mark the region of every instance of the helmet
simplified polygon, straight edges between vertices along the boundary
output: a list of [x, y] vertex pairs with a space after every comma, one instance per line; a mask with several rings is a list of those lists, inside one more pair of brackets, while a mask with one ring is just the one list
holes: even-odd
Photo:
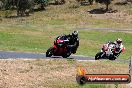
[[72, 36], [77, 37], [78, 37], [78, 31], [73, 31], [72, 34]]
[[116, 40], [117, 44], [121, 44], [122, 43], [122, 39], [120, 38], [119, 38]]

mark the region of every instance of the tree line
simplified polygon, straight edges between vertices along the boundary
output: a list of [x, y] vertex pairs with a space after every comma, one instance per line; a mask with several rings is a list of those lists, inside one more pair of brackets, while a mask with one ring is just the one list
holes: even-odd
[[[8, 10], [16, 9], [17, 10], [17, 14], [18, 16], [29, 15], [30, 12], [32, 12], [35, 6], [35, 5], [39, 5], [40, 6], [40, 10], [44, 10], [47, 5], [48, 5], [49, 1], [52, 1], [50, 0], [0, 0], [0, 10], [5, 10], [3, 11]], [[65, 3], [65, 0], [60, 0], [62, 1], [58, 0], [52, 0], [56, 3], [54, 4], [61, 4]]]
[[[0, 0], [0, 9], [3, 10], [7, 10], [16, 9], [17, 10], [17, 14], [18, 16], [29, 15], [29, 13], [33, 11], [34, 10], [34, 6], [36, 5], [40, 5], [40, 9], [43, 10], [44, 10], [46, 6], [48, 6], [50, 1], [54, 1], [54, 4], [65, 4], [66, 0]], [[110, 3], [114, 0], [87, 0], [88, 1], [91, 6], [93, 3], [94, 2], [104, 4], [106, 5], [106, 10], [110, 9], [109, 8]], [[85, 0], [75, 0], [80, 3], [82, 3], [80, 2], [87, 1]], [[132, 3], [132, 0], [125, 0], [127, 1], [131, 1]]]

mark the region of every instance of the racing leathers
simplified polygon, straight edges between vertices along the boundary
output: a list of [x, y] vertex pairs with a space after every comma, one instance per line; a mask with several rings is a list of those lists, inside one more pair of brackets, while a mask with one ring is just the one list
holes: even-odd
[[69, 42], [68, 47], [68, 52], [71, 53], [75, 54], [77, 50], [77, 49], [79, 46], [79, 39], [77, 35], [76, 37], [70, 34], [68, 36], [67, 34]]
[[74, 53], [72, 54], [76, 53], [77, 49], [79, 45], [79, 41], [78, 36], [76, 37], [70, 34], [68, 35], [63, 35], [65, 34], [62, 35], [57, 37], [56, 40], [60, 37], [63, 37], [63, 40], [67, 42], [67, 49], [68, 53]]
[[115, 50], [113, 52], [114, 56], [117, 57], [119, 56], [121, 52], [123, 52], [125, 48], [122, 43], [120, 44], [119, 45], [116, 41], [114, 42], [108, 42], [108, 44], [107, 42], [108, 48], [110, 44], [114, 44], [114, 48]]

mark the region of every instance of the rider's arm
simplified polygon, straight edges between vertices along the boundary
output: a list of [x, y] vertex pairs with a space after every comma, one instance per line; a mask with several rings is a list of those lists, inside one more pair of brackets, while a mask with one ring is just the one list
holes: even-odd
[[79, 46], [79, 39], [77, 37], [76, 46]]
[[64, 40], [65, 43], [68, 43], [69, 41], [68, 36], [67, 35], [63, 36], [65, 37]]
[[61, 36], [59, 36], [55, 39], [58, 40], [58, 38]]
[[120, 46], [120, 51], [121, 53], [124, 47], [122, 43]]
[[63, 40], [66, 42], [69, 42], [69, 40], [67, 39]]

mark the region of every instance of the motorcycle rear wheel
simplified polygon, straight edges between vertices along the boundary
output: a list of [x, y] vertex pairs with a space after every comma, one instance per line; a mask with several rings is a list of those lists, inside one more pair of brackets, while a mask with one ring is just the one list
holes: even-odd
[[46, 57], [51, 57], [53, 54], [53, 47], [51, 47], [47, 50], [46, 55]]
[[66, 53], [68, 54], [62, 55], [63, 58], [67, 58], [68, 57], [72, 54], [70, 53]]
[[115, 60], [116, 58], [116, 57], [112, 55], [109, 59], [110, 60]]

